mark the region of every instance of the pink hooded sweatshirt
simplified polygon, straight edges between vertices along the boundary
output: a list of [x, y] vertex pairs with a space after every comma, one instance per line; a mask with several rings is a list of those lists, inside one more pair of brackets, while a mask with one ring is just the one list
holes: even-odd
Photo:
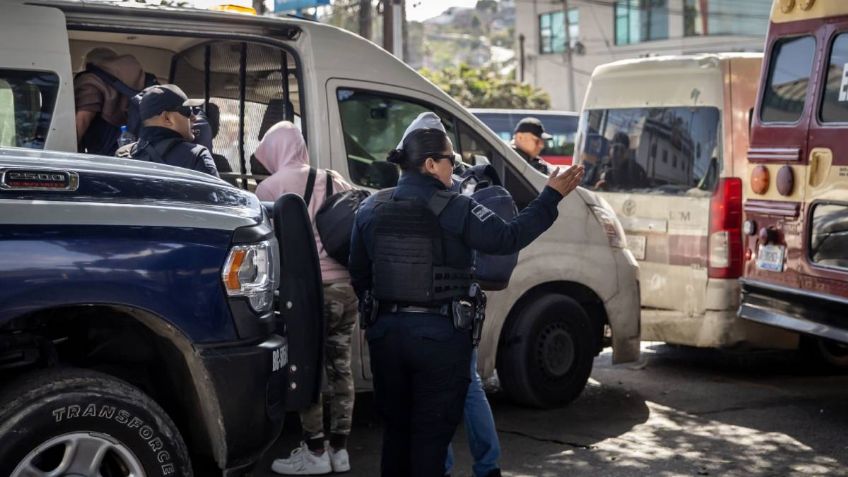
[[[304, 197], [310, 166], [306, 144], [301, 133], [291, 122], [284, 121], [276, 124], [267, 131], [254, 154], [257, 159], [272, 175], [260, 183], [256, 190], [256, 194], [261, 201], [273, 201], [286, 193], [293, 193]], [[323, 283], [351, 280], [347, 269], [329, 256], [325, 251], [319, 235], [314, 225], [315, 214], [324, 202], [326, 191], [327, 171], [318, 168], [311, 199], [307, 207], [309, 216], [313, 223], [313, 231], [317, 247], [322, 275]], [[353, 188], [337, 174], [331, 174], [334, 193]]]

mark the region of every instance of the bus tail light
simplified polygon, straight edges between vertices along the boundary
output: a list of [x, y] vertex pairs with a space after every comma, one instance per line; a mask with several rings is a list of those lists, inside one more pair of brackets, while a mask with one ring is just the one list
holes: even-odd
[[742, 182], [740, 178], [730, 178], [721, 179], [710, 203], [709, 253], [708, 274], [709, 278], [722, 278], [729, 279], [741, 277], [743, 263], [742, 224]]

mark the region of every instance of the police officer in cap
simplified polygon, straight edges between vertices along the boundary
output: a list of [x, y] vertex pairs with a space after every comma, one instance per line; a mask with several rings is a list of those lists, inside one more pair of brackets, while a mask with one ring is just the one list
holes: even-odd
[[443, 476], [447, 447], [461, 418], [470, 379], [471, 334], [466, 325], [469, 292], [472, 288], [472, 249], [492, 254], [510, 254], [526, 246], [550, 227], [556, 218], [558, 202], [579, 184], [583, 173], [582, 166], [574, 166], [563, 172], [552, 171], [544, 190], [509, 224], [472, 199], [449, 191], [455, 158], [451, 142], [444, 131], [432, 127], [412, 131], [403, 141], [400, 148], [389, 153], [388, 160], [400, 166], [402, 173], [396, 188], [384, 190], [368, 198], [359, 208], [352, 233], [349, 269], [354, 287], [362, 303], [361, 313], [369, 345], [376, 404], [385, 424], [381, 464], [382, 476]]
[[203, 100], [189, 99], [181, 89], [175, 85], [154, 85], [143, 90], [139, 106], [139, 113], [143, 126], [140, 133], [139, 141], [122, 147], [115, 154], [119, 157], [127, 157], [191, 169], [219, 177], [212, 154], [205, 146], [193, 143], [195, 137], [192, 128], [193, 109], [203, 104]]
[[533, 167], [544, 174], [549, 174], [549, 169], [547, 163], [538, 156], [545, 147], [545, 141], [552, 139], [553, 136], [545, 132], [544, 127], [540, 120], [534, 117], [526, 117], [519, 121], [514, 131], [512, 146], [515, 151], [527, 162]]

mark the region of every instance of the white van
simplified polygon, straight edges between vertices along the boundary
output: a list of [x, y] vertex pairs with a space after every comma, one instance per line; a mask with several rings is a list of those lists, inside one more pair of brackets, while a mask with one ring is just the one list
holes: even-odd
[[743, 261], [742, 232], [742, 201], [743, 181], [747, 181], [746, 162], [750, 114], [756, 98], [758, 76], [762, 60], [762, 54], [736, 53], [657, 57], [615, 62], [595, 68], [586, 95], [578, 133], [576, 160], [588, 167], [584, 187], [595, 190], [613, 206], [627, 233], [628, 245], [641, 264], [642, 340], [705, 347], [753, 346], [758, 347], [793, 347], [790, 335], [737, 319], [740, 292], [738, 283]]
[[[216, 152], [224, 153], [243, 186], [251, 174], [250, 157], [268, 126], [287, 118], [300, 124], [314, 165], [338, 171], [359, 187], [377, 189], [393, 186], [398, 175], [383, 161], [413, 118], [425, 110], [440, 114], [458, 152], [469, 162], [483, 155], [493, 164], [520, 206], [528, 205], [546, 181], [482, 123], [434, 85], [376, 45], [344, 30], [311, 21], [184, 9], [46, 0], [5, 7], [0, 22], [0, 77], [18, 71], [39, 72], [28, 87], [41, 98], [40, 110], [28, 116], [37, 118], [45, 136], [39, 143], [21, 139], [20, 144], [76, 152], [72, 75], [81, 70], [84, 56], [94, 47], [108, 47], [120, 54], [132, 54], [161, 81], [178, 84], [187, 94], [216, 104], [228, 120], [213, 141]], [[558, 223], [522, 253], [508, 290], [491, 294], [479, 361], [481, 375], [492, 376], [497, 365], [501, 385], [515, 400], [538, 407], [566, 403], [578, 396], [588, 379], [594, 356], [611, 344], [615, 363], [634, 361], [639, 357], [638, 264], [624, 245], [625, 238], [612, 210], [592, 192], [579, 190], [561, 203]], [[364, 339], [356, 342], [358, 388], [370, 388], [371, 373]]]

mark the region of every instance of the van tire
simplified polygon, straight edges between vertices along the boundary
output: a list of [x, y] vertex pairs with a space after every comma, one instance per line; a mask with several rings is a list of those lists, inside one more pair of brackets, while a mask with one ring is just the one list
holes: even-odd
[[[174, 423], [160, 407], [140, 390], [112, 376], [86, 370], [64, 368], [40, 372], [23, 378], [0, 392], [0, 475], [17, 477], [25, 474], [22, 470], [29, 462], [45, 474], [60, 468], [65, 450], [77, 449], [75, 454], [70, 452], [74, 475], [101, 475], [105, 477], [123, 476], [134, 470], [150, 477], [171, 476], [192, 477], [192, 471], [187, 449]], [[95, 461], [101, 461], [96, 473], [80, 470]]]
[[509, 398], [516, 403], [537, 408], [548, 408], [567, 404], [577, 398], [584, 388], [590, 375], [597, 346], [592, 331], [592, 320], [576, 300], [563, 295], [547, 294], [539, 297], [526, 305], [508, 321], [502, 333], [499, 345], [496, 365], [501, 386]]

